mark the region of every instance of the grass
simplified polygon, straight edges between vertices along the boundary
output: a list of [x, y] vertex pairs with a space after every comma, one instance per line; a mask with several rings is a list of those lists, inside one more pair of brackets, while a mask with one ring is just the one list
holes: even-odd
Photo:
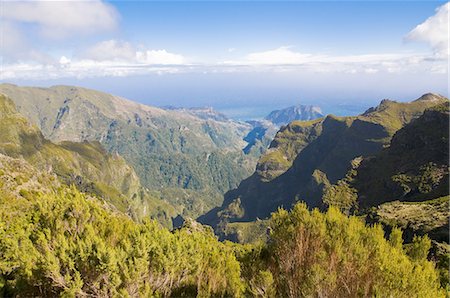
[[381, 222], [393, 226], [398, 226], [404, 229], [407, 228], [411, 228], [426, 233], [434, 229], [448, 225], [448, 221], [450, 216], [449, 205], [450, 196], [445, 196], [436, 199], [420, 202], [402, 202], [398, 201], [386, 203], [379, 206], [376, 212], [380, 218]]

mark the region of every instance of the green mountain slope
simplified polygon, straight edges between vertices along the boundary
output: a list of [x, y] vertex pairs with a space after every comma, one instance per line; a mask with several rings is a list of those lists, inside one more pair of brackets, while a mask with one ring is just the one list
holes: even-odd
[[[89, 89], [67, 86], [56, 86], [49, 88], [20, 87], [8, 84], [1, 84], [0, 92], [9, 96], [14, 102], [20, 112], [41, 129], [44, 136], [54, 142], [69, 141], [98, 141], [109, 153], [119, 153], [135, 170], [143, 186], [153, 190], [164, 192], [166, 200], [174, 204], [182, 204], [181, 209], [186, 210], [188, 216], [196, 216], [219, 204], [223, 193], [237, 186], [240, 181], [250, 175], [256, 161], [255, 157], [245, 155], [241, 150], [247, 145], [243, 138], [250, 129], [250, 125], [232, 121], [227, 119], [206, 117], [181, 110], [165, 110], [135, 103], [122, 98]], [[187, 202], [194, 200], [197, 209], [188, 211]], [[180, 193], [179, 189], [187, 189]]]
[[326, 204], [337, 206], [344, 210], [357, 209], [361, 212], [368, 212], [368, 222], [379, 222], [388, 227], [398, 226], [405, 230], [405, 235], [410, 242], [415, 234], [428, 234], [433, 240], [449, 243], [448, 228], [450, 213], [448, 209], [449, 197], [449, 168], [448, 164], [449, 154], [449, 103], [445, 102], [427, 110], [419, 117], [398, 131], [393, 137], [390, 145], [374, 156], [364, 158], [345, 178], [329, 188], [325, 193], [324, 200]]
[[4, 95], [0, 95], [0, 153], [17, 158], [23, 158], [41, 170], [55, 173], [61, 181], [68, 185], [74, 184], [81, 191], [100, 196], [112, 204], [120, 211], [131, 215], [136, 219], [141, 219], [148, 216], [156, 217], [166, 224], [170, 225], [170, 218], [176, 214], [174, 208], [167, 203], [153, 196], [141, 186], [139, 179], [133, 168], [129, 166], [123, 158], [117, 154], [108, 154], [98, 142], [84, 142], [80, 143], [64, 141], [59, 144], [55, 144], [44, 137], [37, 127], [31, 124], [20, 114], [16, 110], [13, 102]]
[[372, 158], [364, 159], [358, 169], [356, 177], [351, 185], [358, 193], [360, 207], [373, 206], [394, 200], [407, 201], [422, 201], [437, 198], [448, 194], [449, 184], [449, 170], [448, 166], [449, 154], [449, 108], [447, 103], [425, 111], [424, 114], [396, 133], [392, 139], [390, 146]]
[[345, 177], [355, 158], [371, 156], [381, 151], [383, 147], [388, 145], [394, 133], [412, 120], [419, 117], [426, 109], [437, 105], [448, 100], [438, 95], [427, 94], [415, 101], [408, 103], [401, 103], [388, 100], [384, 100], [375, 108], [370, 109], [360, 116], [354, 117], [342, 117], [328, 116], [322, 119], [305, 122], [293, 122], [278, 132], [267, 153], [261, 157], [258, 163], [256, 172], [250, 177], [242, 182], [238, 188], [226, 193], [223, 205], [202, 216], [199, 220], [214, 226], [221, 226], [221, 222], [246, 221], [267, 217], [280, 206], [290, 208], [294, 202], [301, 200], [305, 201], [309, 207], [322, 207], [322, 197], [325, 190]]

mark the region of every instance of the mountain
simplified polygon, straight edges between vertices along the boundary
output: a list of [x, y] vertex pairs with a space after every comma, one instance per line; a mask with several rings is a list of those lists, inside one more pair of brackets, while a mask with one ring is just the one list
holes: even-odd
[[206, 115], [215, 114], [210, 111], [165, 110], [136, 103], [119, 97], [88, 89], [70, 86], [56, 86], [49, 88], [20, 87], [9, 84], [1, 84], [0, 92], [11, 98], [16, 105], [19, 112], [25, 116], [40, 129], [45, 137], [54, 142], [72, 141], [70, 142], [97, 141], [110, 153], [117, 153], [124, 158], [129, 165], [133, 167], [143, 186], [156, 192], [156, 196], [162, 197], [172, 205], [181, 207], [181, 214], [195, 217], [220, 204], [223, 193], [237, 186], [240, 181], [249, 176], [256, 162], [256, 157], [244, 154], [241, 150], [248, 144], [242, 139], [252, 129], [248, 124], [232, 121], [217, 121]]
[[449, 109], [448, 102], [426, 110], [422, 115], [398, 131], [393, 137], [389, 147], [385, 148], [375, 156], [363, 160], [357, 170], [357, 174], [351, 185], [358, 193], [358, 203], [361, 207], [374, 206], [387, 202], [397, 200], [415, 202], [438, 198], [448, 194], [449, 186], [449, 170], [448, 166], [449, 156]]
[[23, 158], [38, 169], [42, 171], [56, 174], [60, 181], [68, 185], [74, 185], [81, 191], [100, 197], [120, 211], [129, 215], [137, 220], [147, 217], [152, 217], [169, 226], [171, 222], [171, 217], [176, 214], [175, 208], [166, 202], [150, 194], [140, 183], [139, 178], [132, 167], [130, 167], [122, 157], [116, 153], [108, 154], [97, 141], [92, 142], [84, 141], [80, 143], [67, 141], [56, 144], [46, 139], [37, 127], [33, 125], [17, 111], [12, 100], [0, 94], [0, 153], [15, 158]]
[[292, 106], [284, 109], [272, 111], [269, 115], [267, 115], [264, 119], [269, 121], [278, 126], [282, 126], [294, 121], [298, 120], [302, 121], [313, 120], [317, 118], [320, 118], [324, 116], [320, 108], [315, 106], [307, 105], [295, 105], [297, 106]]
[[389, 146], [392, 136], [400, 129], [423, 114], [425, 110], [448, 101], [445, 97], [432, 94], [427, 94], [416, 100], [409, 103], [401, 103], [389, 100], [384, 100], [377, 106], [356, 117], [338, 117], [330, 115], [319, 119], [308, 121], [295, 121], [286, 126], [281, 128], [272, 142], [269, 149], [259, 160], [254, 174], [240, 183], [239, 187], [226, 193], [222, 206], [213, 210], [199, 218], [201, 222], [215, 226], [219, 233], [227, 222], [244, 221], [252, 221], [258, 218], [266, 218], [274, 211], [281, 207], [289, 208], [297, 201], [304, 200], [310, 208], [323, 206], [322, 198], [326, 190], [348, 175], [348, 171], [352, 169], [352, 163], [357, 164], [356, 158], [373, 156], [380, 152], [384, 147]]
[[419, 202], [434, 199], [448, 195], [449, 181], [448, 161], [449, 157], [449, 135], [448, 131], [449, 115], [448, 101], [426, 110], [419, 118], [415, 119], [394, 134], [389, 145], [376, 154], [367, 157], [354, 160], [353, 166], [346, 176], [335, 184], [328, 187], [324, 193], [323, 200], [325, 204], [337, 206], [346, 211], [359, 209], [363, 211], [370, 207], [397, 200], [404, 202]]
[[265, 153], [276, 133], [280, 128], [280, 127], [297, 120], [305, 121], [320, 118], [324, 116], [320, 108], [315, 106], [303, 105], [296, 105], [284, 109], [271, 111], [263, 120], [257, 120], [247, 121], [248, 124], [252, 125], [253, 129], [245, 136], [244, 140], [248, 142], [248, 144], [244, 149], [245, 154], [252, 154], [259, 157], [263, 153]]
[[407, 240], [411, 242], [415, 234], [423, 235], [428, 234], [433, 240], [449, 243], [448, 229], [450, 213], [448, 209], [449, 197], [449, 134], [448, 130], [449, 116], [449, 103], [448, 101], [426, 110], [419, 118], [415, 119], [396, 132], [389, 145], [375, 155], [360, 159], [344, 178], [326, 189], [323, 199], [324, 204], [338, 206], [344, 211], [357, 210], [360, 214], [367, 213], [369, 223], [379, 222], [390, 228], [395, 227], [401, 227]]
[[258, 157], [265, 153], [269, 146], [272, 140], [279, 128], [271, 122], [266, 120], [255, 120], [251, 121], [246, 121], [254, 128], [243, 138], [248, 144], [243, 150], [244, 154], [251, 155]]
[[[238, 242], [248, 237], [257, 243], [243, 245], [218, 241], [211, 228], [187, 218], [181, 226], [171, 231], [152, 220], [139, 220], [133, 212], [142, 211], [145, 217], [155, 218], [155, 211], [161, 210], [169, 221], [173, 216], [168, 208], [181, 208], [149, 195], [150, 191], [140, 185], [136, 174], [120, 155], [106, 152], [98, 142], [92, 141], [55, 143], [45, 138], [38, 128], [18, 113], [12, 100], [0, 94], [0, 297], [17, 297], [89, 296], [98, 297], [303, 297], [324, 296], [328, 297], [359, 296], [398, 296], [445, 297], [448, 283], [448, 245], [430, 241], [427, 235], [438, 238], [449, 234], [442, 224], [448, 221], [448, 196], [425, 202], [385, 202], [370, 214], [372, 220], [392, 228], [387, 234], [380, 225], [366, 225], [360, 216], [348, 216], [332, 205], [327, 211], [309, 210], [305, 203], [295, 204], [291, 211], [279, 209], [271, 215], [271, 219], [230, 223]], [[443, 119], [426, 113], [397, 133], [423, 120], [434, 130], [436, 121], [441, 124]], [[438, 132], [422, 139], [435, 152], [443, 144], [435, 140]], [[322, 120], [309, 122], [312, 130], [297, 124], [296, 131], [320, 134], [317, 126]], [[239, 205], [234, 202], [221, 213], [225, 216], [242, 212]], [[411, 241], [404, 243], [402, 231], [397, 226], [405, 229], [407, 238], [419, 231], [424, 237], [413, 235]], [[285, 140], [295, 140], [291, 132], [285, 132]], [[346, 176], [349, 184], [355, 176], [351, 170]], [[415, 150], [420, 150], [424, 145], [418, 142]], [[262, 236], [268, 242], [258, 242]], [[441, 113], [442, 106], [434, 109]], [[407, 143], [415, 139], [406, 137]]]

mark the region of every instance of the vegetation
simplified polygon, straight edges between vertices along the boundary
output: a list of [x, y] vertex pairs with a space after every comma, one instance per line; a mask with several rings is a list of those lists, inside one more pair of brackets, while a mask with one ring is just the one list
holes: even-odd
[[395, 228], [387, 241], [380, 225], [369, 227], [359, 218], [346, 216], [332, 206], [326, 213], [308, 210], [305, 204], [297, 204], [290, 213], [281, 209], [267, 222], [260, 222], [260, 226], [270, 226], [267, 243], [259, 242], [244, 245], [218, 241], [211, 229], [188, 219], [182, 228], [171, 232], [154, 221], [147, 220], [137, 223], [100, 198], [94, 198], [62, 183], [51, 173], [38, 171], [25, 161], [0, 155], [0, 271], [0, 295], [44, 297], [54, 296], [135, 297], [151, 296], [200, 297], [220, 296], [233, 297], [248, 296], [271, 297], [351, 296], [444, 297], [446, 292], [439, 285], [442, 273], [435, 269], [433, 263], [426, 259], [430, 245], [430, 239], [416, 237], [412, 244], [403, 246], [401, 231]]
[[[67, 296], [104, 296], [115, 297], [137, 296], [182, 295], [206, 297], [213, 295], [239, 296], [242, 291], [242, 283], [240, 279], [240, 266], [230, 248], [217, 241], [211, 230], [195, 225], [187, 226], [172, 233], [153, 221], [145, 221], [141, 224], [136, 223], [126, 216], [100, 204], [98, 200], [81, 193], [77, 189], [46, 182], [51, 177], [35, 171], [23, 161], [4, 158], [3, 164], [15, 164], [28, 172], [3, 172], [1, 178], [0, 207], [0, 292], [2, 296], [35, 296], [46, 297], [58, 295]], [[8, 183], [11, 179], [20, 180], [22, 184], [40, 184], [39, 189], [16, 193], [13, 186], [18, 183]]]
[[[329, 115], [324, 118], [310, 121], [295, 121], [284, 127], [278, 132], [269, 149], [259, 160], [255, 173], [240, 183], [239, 187], [226, 193], [222, 206], [199, 218], [201, 222], [214, 226], [217, 232], [230, 222], [253, 221], [257, 218], [265, 219], [280, 206], [289, 209], [298, 201], [305, 201], [310, 208], [325, 208], [330, 205], [338, 206], [345, 212], [377, 205], [383, 202], [399, 199], [420, 201], [439, 197], [448, 194], [448, 113], [441, 111], [448, 111], [448, 99], [438, 95], [428, 94], [412, 102], [402, 103], [384, 100], [377, 106], [356, 117], [338, 117]], [[242, 212], [234, 217], [222, 212], [239, 197]], [[352, 162], [357, 158], [362, 158], [361, 165], [352, 167]]]
[[[210, 209], [219, 205], [225, 192], [238, 186], [239, 182], [250, 175], [255, 165], [259, 153], [248, 155], [241, 151], [247, 144], [243, 139], [252, 127], [247, 124], [229, 120], [211, 110], [192, 110], [162, 109], [139, 104], [108, 94], [88, 89], [70, 86], [55, 86], [47, 88], [20, 87], [9, 84], [0, 84], [0, 92], [8, 96], [15, 104], [22, 115], [39, 128], [45, 138], [55, 143], [66, 141], [79, 143], [85, 141], [98, 142], [110, 153], [118, 153], [135, 172], [142, 186], [155, 192], [157, 197], [163, 197], [166, 206], [171, 205], [175, 215], [196, 217]], [[189, 196], [179, 196], [180, 191], [174, 191], [175, 188], [188, 190]], [[144, 198], [140, 209], [149, 209]], [[135, 200], [133, 204], [138, 205], [139, 200]], [[194, 205], [189, 204], [194, 200]]]
[[[267, 154], [261, 158], [255, 173], [226, 195], [224, 205], [206, 214], [201, 221], [213, 223], [220, 239], [231, 239], [236, 242], [220, 242], [211, 229], [191, 219], [176, 217], [183, 224], [179, 229], [169, 230], [175, 215], [194, 216], [220, 203], [217, 195], [237, 184], [249, 160], [234, 151], [211, 150], [207, 152], [186, 144], [187, 130], [161, 130], [160, 134], [147, 133], [156, 127], [185, 122], [164, 122], [162, 118], [145, 119], [145, 110], [130, 117], [127, 102], [109, 98], [111, 106], [101, 102], [105, 95], [74, 89], [50, 126], [42, 118], [41, 126], [51, 130], [55, 138], [77, 132], [78, 127], [64, 120], [69, 112], [88, 104], [83, 99], [79, 105], [69, 105], [87, 94], [103, 113], [98, 119], [112, 117], [119, 111], [134, 121], [133, 125], [122, 121], [112, 122], [106, 137], [110, 146], [138, 159], [143, 149], [137, 145], [146, 134], [146, 153], [154, 163], [141, 159], [137, 166], [143, 167], [147, 176], [139, 176], [118, 153], [109, 154], [98, 142], [52, 142], [44, 138], [39, 129], [17, 112], [11, 100], [0, 95], [0, 297], [84, 297], [254, 297], [444, 297], [449, 290], [448, 200], [448, 102], [443, 98], [429, 94], [408, 105], [387, 101], [357, 117], [328, 117], [307, 122], [294, 122], [281, 129]], [[209, 121], [212, 111], [200, 112], [202, 129], [216, 145], [225, 146], [228, 141], [220, 136], [221, 125]], [[166, 183], [161, 189], [148, 190], [140, 181], [149, 178]], [[67, 87], [58, 87], [49, 102], [56, 100], [67, 91]], [[120, 140], [131, 137], [132, 145], [127, 152]], [[149, 108], [152, 116], [165, 111]], [[98, 133], [85, 127], [85, 135]], [[328, 210], [323, 213], [314, 205]], [[425, 107], [436, 106], [422, 113]], [[175, 151], [165, 150], [172, 145]], [[57, 129], [66, 125], [68, 130]]]
[[362, 161], [357, 174], [351, 185], [357, 192], [360, 198], [358, 203], [363, 207], [375, 206], [385, 202], [397, 200], [404, 201], [426, 201], [447, 195], [449, 187], [449, 171], [448, 167], [449, 151], [449, 135], [448, 131], [449, 115], [448, 101], [425, 111], [421, 116], [397, 132], [393, 137], [390, 146], [386, 148], [373, 157]]
[[332, 206], [326, 213], [320, 213], [317, 209], [310, 212], [304, 204], [297, 204], [290, 213], [284, 210], [280, 210], [272, 216], [272, 224], [271, 241], [268, 248], [269, 255], [273, 256], [269, 261], [278, 294], [285, 297], [311, 297], [315, 296], [336, 297], [378, 296], [383, 297], [445, 297], [445, 292], [440, 288], [439, 276], [432, 263], [426, 260], [430, 243], [428, 238], [417, 238], [407, 250], [402, 247], [401, 231], [397, 229], [392, 233], [389, 241], [385, 239], [383, 229], [378, 225], [369, 228], [359, 219], [355, 217], [348, 218]]
[[357, 198], [358, 200], [357, 191], [350, 186], [354, 181], [354, 179], [357, 174], [357, 169], [361, 162], [362, 158], [355, 158], [351, 163], [351, 168], [343, 179], [339, 180], [336, 184], [328, 186], [325, 190], [322, 199], [323, 203], [327, 206], [333, 206], [337, 208], [343, 212], [349, 214], [357, 209]]

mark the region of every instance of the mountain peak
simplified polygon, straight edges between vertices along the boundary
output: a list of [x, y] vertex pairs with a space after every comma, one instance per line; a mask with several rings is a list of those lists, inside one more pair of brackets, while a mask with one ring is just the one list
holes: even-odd
[[300, 104], [293, 106], [283, 109], [273, 111], [263, 119], [270, 121], [276, 125], [282, 126], [287, 124], [295, 120], [312, 120], [318, 118], [323, 117], [323, 113], [319, 107], [310, 105], [303, 105]]
[[426, 93], [414, 101], [436, 101], [445, 99], [447, 98], [439, 94], [435, 93]]

